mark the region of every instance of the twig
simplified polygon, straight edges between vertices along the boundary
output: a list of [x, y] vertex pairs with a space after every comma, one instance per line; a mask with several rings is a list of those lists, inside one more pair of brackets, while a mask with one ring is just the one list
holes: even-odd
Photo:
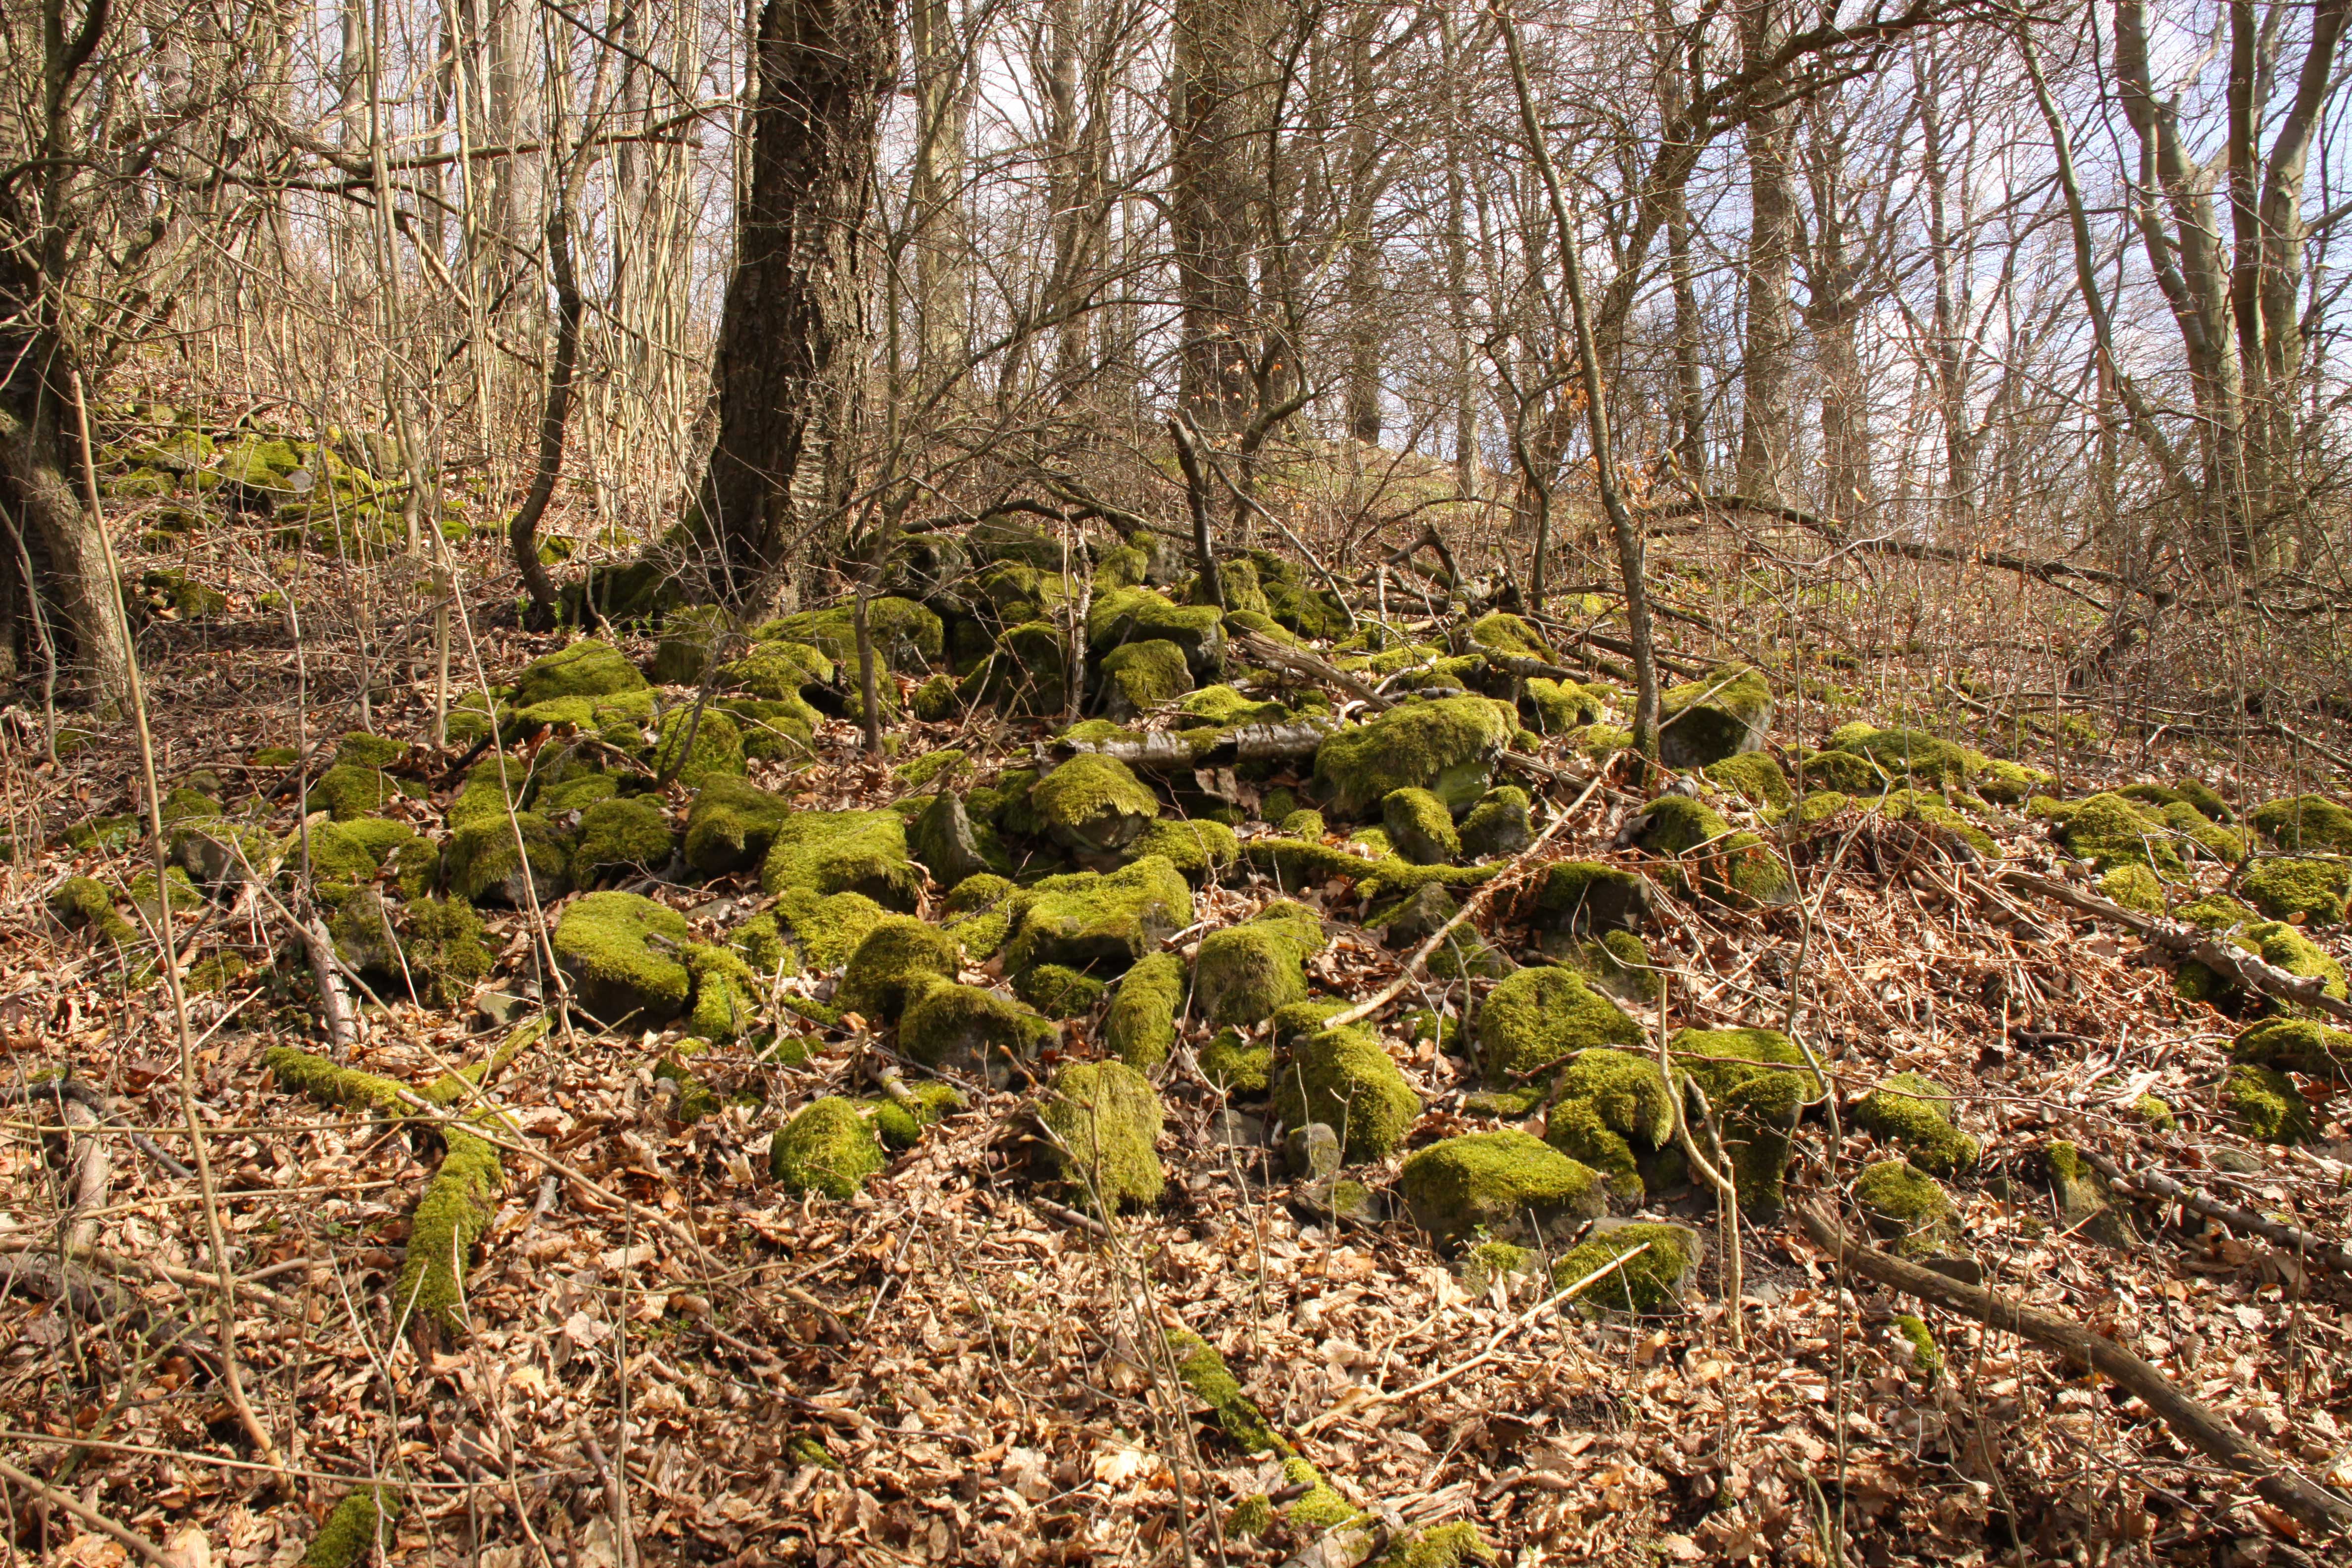
[[2154, 1172], [2127, 1170], [2096, 1152], [2085, 1148], [2079, 1150], [2085, 1161], [2111, 1180], [2132, 1185], [2242, 1232], [2260, 1236], [2336, 1272], [2352, 1276], [2352, 1255], [2312, 1232], [2206, 1196], [2171, 1178]]
[[11, 1465], [0, 1461], [0, 1476], [42, 1501], [62, 1510], [108, 1536], [146, 1562], [163, 1564], [170, 1562], [162, 1547], [144, 1536], [116, 1522], [62, 1490], [52, 1488]]
[[1804, 1203], [1793, 1205], [1794, 1216], [1815, 1244], [1855, 1272], [1928, 1303], [1965, 1315], [1997, 1331], [2014, 1333], [2106, 1377], [2147, 1405], [2178, 1437], [2251, 1482], [2257, 1494], [2308, 1527], [2331, 1532], [2352, 1529], [2352, 1501], [2313, 1480], [2235, 1429], [2227, 1420], [2182, 1391], [2156, 1368], [2109, 1338], [2091, 1332], [2072, 1321], [2023, 1305], [1985, 1287], [1971, 1286], [1849, 1239], [1837, 1223]]

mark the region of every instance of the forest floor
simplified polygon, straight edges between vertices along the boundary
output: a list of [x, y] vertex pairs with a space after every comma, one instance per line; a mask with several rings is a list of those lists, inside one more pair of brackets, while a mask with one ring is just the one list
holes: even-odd
[[[614, 1031], [538, 1003], [539, 910], [485, 908], [488, 995], [359, 1006], [347, 1060], [420, 1095], [453, 1067], [488, 1063], [497, 1190], [463, 1274], [456, 1330], [394, 1312], [417, 1201], [446, 1156], [429, 1106], [322, 1104], [264, 1062], [274, 1046], [331, 1055], [310, 962], [272, 898], [226, 888], [176, 914], [186, 1019], [159, 973], [151, 922], [129, 943], [60, 923], [52, 901], [70, 876], [127, 890], [154, 853], [142, 828], [67, 830], [143, 808], [136, 732], [95, 723], [55, 762], [42, 755], [37, 698], [6, 712], [8, 805], [19, 848], [0, 900], [0, 1015], [12, 1089], [0, 1178], [0, 1455], [9, 1464], [7, 1561], [264, 1564], [370, 1559], [348, 1498], [383, 1481], [385, 1561], [525, 1564], [1294, 1560], [1710, 1563], [2327, 1562], [2336, 1549], [2185, 1440], [2141, 1400], [2021, 1337], [1842, 1272], [1786, 1211], [1742, 1224], [1739, 1321], [1723, 1302], [1722, 1233], [1710, 1202], [1667, 1184], [1624, 1209], [1688, 1223], [1705, 1257], [1653, 1311], [1555, 1300], [1548, 1265], [1575, 1227], [1528, 1236], [1538, 1267], [1502, 1273], [1433, 1244], [1395, 1194], [1401, 1160], [1453, 1136], [1544, 1122], [1500, 1113], [1456, 1025], [1496, 982], [1423, 974], [1368, 1024], [1420, 1102], [1397, 1151], [1347, 1168], [1369, 1191], [1350, 1216], [1258, 1138], [1276, 1112], [1201, 1070], [1214, 1031], [1189, 1014], [1159, 1081], [1165, 1194], [1108, 1215], [1034, 1174], [1034, 1086], [964, 1078], [961, 1104], [843, 1201], [772, 1179], [770, 1135], [822, 1096], [864, 1100], [888, 1032], [762, 1001], [761, 1027], [681, 1058], [688, 1023]], [[2257, 1139], [2228, 1088], [2256, 999], [2183, 1000], [2171, 960], [2124, 928], [1995, 880], [2019, 868], [2088, 892], [2098, 879], [2042, 818], [1955, 788], [1956, 825], [1990, 836], [1991, 855], [1864, 805], [1761, 828], [1792, 886], [1769, 902], [1673, 893], [1685, 868], [1623, 839], [1646, 805], [1634, 772], [1558, 735], [1496, 764], [1553, 831], [1465, 926], [1509, 965], [1542, 963], [1541, 871], [1555, 860], [1606, 861], [1654, 883], [1649, 961], [1669, 977], [1665, 1003], [1622, 1000], [1642, 1032], [1791, 1026], [1829, 1079], [1793, 1134], [1788, 1188], [1872, 1238], [1850, 1189], [1899, 1147], [1857, 1113], [1892, 1074], [1932, 1078], [1981, 1156], [1949, 1168], [1946, 1262], [1972, 1260], [1986, 1287], [2105, 1335], [2292, 1467], [2352, 1485], [2352, 1298], [2322, 1260], [2155, 1201], [2052, 1179], [2054, 1142], [2338, 1240], [2352, 1232], [2352, 1132], [2325, 1067], [2290, 1079], [2311, 1122], [2294, 1144]], [[319, 764], [359, 719], [280, 616], [236, 594], [221, 617], [152, 625], [142, 643], [163, 788], [205, 771], [224, 801], [277, 790], [290, 772], [256, 755], [293, 745]], [[881, 808], [919, 794], [904, 764], [957, 746], [975, 789], [1034, 763], [1054, 727], [980, 718], [891, 724], [897, 755], [870, 762], [854, 723], [826, 721], [808, 759], [747, 764], [795, 811]], [[1352, 1002], [1389, 983], [1411, 944], [1385, 940], [1346, 877], [1281, 889], [1246, 857], [1201, 885], [1179, 954], [1286, 892], [1323, 916], [1330, 941], [1304, 963], [1316, 994]], [[2235, 817], [2304, 786], [2254, 753], [2137, 740], [2076, 748], [2062, 792], [2075, 800], [2137, 781], [2209, 784]], [[774, 902], [750, 872], [645, 886], [712, 942]], [[383, 814], [440, 837], [462, 749], [415, 746]], [[1184, 1331], [1213, 1347], [1282, 1445], [1254, 1455], [1184, 1361]], [[412, 743], [428, 730], [431, 671], [401, 659], [371, 706], [374, 732]], [[1784, 703], [1769, 754], [1791, 762], [1868, 710]], [[1107, 1052], [1098, 1005], [1062, 1023], [1036, 1073]], [[562, 643], [477, 626], [493, 682]], [[2165, 856], [2175, 900], [2241, 879], [2242, 867]], [[1249, 781], [1241, 840], [1271, 836], [1252, 805], [1310, 777], [1306, 763]], [[2337, 961], [2352, 951], [2325, 915], [2290, 922]], [[233, 1357], [223, 1357], [222, 1261], [237, 1277]], [[187, 1168], [191, 1116], [204, 1124], [213, 1194]], [[88, 1107], [39, 1089], [61, 1068], [94, 1092]], [[649, 797], [681, 826], [695, 792], [674, 784]], [[815, 965], [789, 989], [823, 1004], [835, 978]], [[296, 827], [290, 790], [268, 803], [272, 833]], [[1714, 801], [1738, 826], [1764, 816], [1727, 793]], [[998, 984], [1002, 963], [972, 960], [961, 977]], [[225, 1359], [273, 1454], [236, 1408]]]

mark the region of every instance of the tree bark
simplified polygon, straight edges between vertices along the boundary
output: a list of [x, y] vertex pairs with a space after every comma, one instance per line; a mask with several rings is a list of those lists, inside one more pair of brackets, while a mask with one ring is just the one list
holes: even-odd
[[1173, 142], [1170, 216], [1181, 319], [1180, 406], [1200, 430], [1213, 437], [1246, 425], [1254, 400], [1251, 263], [1255, 235], [1250, 212], [1250, 0], [1181, 0], [1175, 14], [1175, 60], [1171, 87]]
[[749, 186], [738, 226], [738, 257], [724, 306], [716, 357], [719, 434], [702, 490], [703, 525], [721, 557], [720, 595], [745, 604], [765, 592], [798, 537], [839, 500], [838, 469], [851, 419], [862, 344], [868, 331], [861, 281], [871, 241], [867, 230], [880, 112], [897, 65], [894, 0], [765, 0], [753, 47], [759, 96], [751, 119]]
[[[1790, 109], [1767, 107], [1749, 114], [1745, 128], [1750, 182], [1750, 226], [1745, 266], [1746, 311], [1741, 442], [1737, 478], [1741, 491], [1775, 500], [1785, 500], [1793, 453], [1793, 421], [1790, 397], [1792, 328], [1790, 284], [1797, 207], [1789, 159]], [[1744, 68], [1761, 70], [1787, 39], [1787, 26], [1778, 0], [1745, 0], [1738, 17]], [[1780, 95], [1775, 79], [1765, 89], [1768, 100]]]

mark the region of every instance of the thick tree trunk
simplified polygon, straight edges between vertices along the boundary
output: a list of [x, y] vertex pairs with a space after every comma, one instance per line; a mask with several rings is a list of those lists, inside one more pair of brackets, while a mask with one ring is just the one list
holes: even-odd
[[866, 324], [862, 286], [879, 113], [897, 66], [893, 0], [765, 0], [754, 44], [759, 100], [751, 113], [750, 184], [738, 225], [738, 257], [724, 306], [716, 357], [719, 433], [703, 489], [704, 528], [718, 545], [724, 568], [721, 595], [742, 603], [763, 592], [794, 542], [838, 495], [838, 444], [846, 433]]
[[1251, 266], [1255, 233], [1250, 213], [1251, 126], [1248, 107], [1252, 63], [1249, 0], [1180, 0], [1175, 17], [1175, 67], [1171, 89], [1173, 150], [1171, 220], [1181, 313], [1180, 405], [1199, 429], [1212, 436], [1235, 431], [1248, 423], [1254, 400]]
[[44, 389], [27, 367], [0, 392], [0, 478], [5, 478], [11, 515], [27, 532], [31, 553], [47, 567], [38, 589], [52, 610], [52, 625], [61, 625], [70, 637], [69, 662], [81, 679], [84, 700], [110, 711], [128, 700], [131, 635], [100, 525], [80, 500], [60, 422], [61, 402]]
[[[1742, 493], [1772, 500], [1784, 500], [1792, 459], [1791, 347], [1793, 338], [1790, 282], [1797, 213], [1789, 157], [1790, 110], [1784, 107], [1759, 110], [1749, 118], [1745, 130], [1750, 177], [1750, 229], [1745, 267], [1746, 312], [1741, 441], [1737, 484]], [[1756, 68], [1770, 58], [1787, 37], [1787, 23], [1778, 0], [1747, 0], [1739, 18], [1744, 68]]]

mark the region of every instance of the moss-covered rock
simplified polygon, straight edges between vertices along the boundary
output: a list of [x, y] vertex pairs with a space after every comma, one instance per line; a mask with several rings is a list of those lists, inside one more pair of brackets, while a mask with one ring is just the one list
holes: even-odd
[[1495, 987], [1479, 1007], [1473, 1027], [1482, 1069], [1489, 1082], [1502, 1087], [1524, 1079], [1594, 1047], [1641, 1045], [1643, 1037], [1641, 1026], [1617, 1005], [1593, 990], [1577, 972], [1559, 966], [1540, 965], [1520, 970]]
[[680, 954], [691, 933], [683, 915], [636, 894], [608, 891], [589, 893], [566, 907], [553, 932], [553, 950], [572, 985], [573, 996], [589, 1014], [605, 1024], [656, 1024], [677, 1016], [685, 1009], [692, 980]]
[[1534, 842], [1530, 812], [1531, 803], [1526, 792], [1512, 785], [1491, 789], [1470, 812], [1460, 826], [1461, 853], [1473, 859], [1483, 860], [1512, 857], [1527, 849]]
[[2269, 1143], [2294, 1144], [2309, 1142], [2315, 1134], [2306, 1102], [2292, 1079], [2274, 1068], [2242, 1062], [2232, 1068], [2221, 1093], [2222, 1104], [2246, 1136]]
[[2352, 854], [2352, 810], [2318, 795], [2304, 795], [2268, 802], [2257, 807], [2251, 816], [2254, 828], [2268, 841], [2289, 853], [2305, 852]]
[[1368, 816], [1395, 790], [1409, 788], [1427, 789], [1453, 806], [1467, 807], [1488, 790], [1492, 763], [1517, 730], [1516, 712], [1507, 706], [1478, 696], [1407, 701], [1387, 710], [1370, 723], [1335, 732], [1318, 747], [1314, 771], [1315, 784], [1333, 815], [1352, 819]]
[[1820, 1099], [1824, 1089], [1797, 1047], [1779, 1031], [1760, 1028], [1704, 1030], [1685, 1028], [1674, 1036], [1669, 1049], [1678, 1072], [1699, 1086], [1710, 1108], [1721, 1145], [1706, 1151], [1719, 1164], [1727, 1153], [1742, 1209], [1762, 1216], [1776, 1215], [1783, 1206], [1783, 1184], [1791, 1152], [1790, 1138], [1805, 1106]]
[[1155, 794], [1121, 761], [1095, 754], [1080, 754], [1062, 763], [1031, 788], [1031, 804], [1054, 841], [1082, 854], [1108, 854], [1130, 843], [1158, 816], [1160, 803]]
[[403, 1510], [402, 1495], [397, 1488], [387, 1486], [361, 1486], [344, 1495], [299, 1560], [300, 1568], [362, 1568], [376, 1560], [379, 1546], [388, 1561], [394, 1549], [394, 1525]]
[[1548, 1237], [1562, 1225], [1598, 1217], [1605, 1209], [1605, 1188], [1599, 1174], [1531, 1135], [1517, 1131], [1500, 1131], [1453, 1137], [1416, 1152], [1404, 1162], [1398, 1186], [1416, 1223], [1444, 1246], [1455, 1246], [1483, 1234], [1512, 1238], [1528, 1237], [1530, 1221]]
[[1376, 1035], [1360, 1025], [1323, 1030], [1287, 1042], [1276, 1053], [1270, 1070], [1273, 1110], [1287, 1124], [1295, 1127], [1320, 1121], [1337, 1130], [1349, 1161], [1379, 1160], [1398, 1149], [1420, 1110], [1420, 1100]]
[[850, 959], [834, 1000], [844, 1012], [856, 1012], [877, 1022], [890, 1023], [937, 978], [953, 979], [961, 956], [956, 940], [945, 931], [912, 916], [893, 916], [876, 924], [860, 942]]
[[1157, 1068], [1169, 1058], [1176, 1040], [1176, 1018], [1184, 1003], [1185, 977], [1182, 961], [1173, 953], [1154, 953], [1136, 963], [1119, 983], [1105, 1022], [1105, 1038], [1109, 1047], [1126, 1065], [1145, 1071]]
[[1632, 1052], [1596, 1047], [1580, 1052], [1560, 1074], [1547, 1121], [1545, 1141], [1601, 1175], [1615, 1194], [1629, 1200], [1639, 1200], [1646, 1192], [1641, 1160], [1671, 1139], [1675, 1123], [1673, 1100], [1664, 1075], [1654, 1061]]
[[1090, 650], [1099, 656], [1124, 643], [1160, 640], [1173, 643], [1183, 650], [1190, 668], [1197, 679], [1212, 679], [1223, 666], [1225, 643], [1222, 613], [1213, 605], [1180, 606], [1148, 587], [1118, 588], [1096, 596], [1089, 608], [1086, 626]]
[[1092, 1012], [1108, 989], [1103, 981], [1060, 965], [1044, 964], [1021, 972], [1014, 979], [1014, 994], [1047, 1018], [1061, 1020], [1082, 1016]]
[[1271, 1088], [1275, 1051], [1270, 1044], [1244, 1036], [1237, 1028], [1222, 1029], [1199, 1051], [1198, 1061], [1202, 1076], [1212, 1084], [1234, 1095], [1252, 1097], [1265, 1094]]
[[449, 889], [472, 903], [522, 908], [534, 897], [541, 905], [551, 904], [569, 890], [572, 845], [569, 832], [535, 812], [519, 812], [510, 819], [495, 809], [462, 816], [453, 805], [450, 815], [451, 833], [443, 852], [443, 880]]
[[1154, 856], [1168, 859], [1192, 885], [1199, 886], [1232, 869], [1240, 858], [1239, 841], [1233, 829], [1223, 823], [1204, 818], [1183, 820], [1162, 817], [1154, 821], [1127, 847], [1126, 854], [1134, 860]]
[[1028, 1071], [1029, 1065], [1059, 1038], [1054, 1025], [1026, 1006], [985, 989], [936, 980], [913, 994], [899, 1020], [898, 1038], [901, 1053], [928, 1068], [969, 1073], [1000, 1088]]
[[1045, 1135], [1041, 1143], [1048, 1171], [1100, 1214], [1156, 1204], [1165, 1186], [1156, 1144], [1164, 1122], [1159, 1093], [1140, 1072], [1119, 1061], [1067, 1064], [1055, 1076], [1051, 1092], [1040, 1105], [1037, 1116]]
[[1796, 763], [1796, 777], [1809, 795], [1829, 795], [1864, 799], [1875, 798], [1893, 786], [1895, 780], [1881, 765], [1858, 753], [1834, 748], [1805, 754]]
[[1761, 750], [1775, 709], [1769, 684], [1762, 673], [1747, 667], [1727, 666], [1661, 694], [1660, 758], [1665, 766], [1677, 770], [1702, 767], [1737, 754]]
[[675, 842], [667, 815], [652, 800], [643, 797], [596, 800], [583, 812], [572, 854], [571, 876], [575, 886], [592, 887], [599, 880], [614, 875], [640, 876], [660, 872], [669, 863]]
[[751, 1033], [757, 1019], [761, 983], [738, 949], [690, 942], [679, 952], [693, 979], [693, 1001], [688, 1022], [695, 1037], [724, 1044]]
[[1652, 853], [1678, 860], [1674, 875], [1685, 889], [1695, 887], [1726, 901], [1774, 905], [1787, 902], [1795, 893], [1788, 874], [1764, 840], [1755, 834], [1733, 831], [1728, 822], [1708, 805], [1685, 796], [1668, 795], [1651, 801], [1636, 830], [1635, 842]]
[[820, 1194], [844, 1202], [856, 1195], [867, 1178], [883, 1168], [888, 1160], [874, 1125], [854, 1102], [836, 1096], [814, 1100], [772, 1135], [769, 1151], [771, 1175], [790, 1192]]
[[2339, 924], [2345, 918], [2347, 890], [2352, 890], [2352, 862], [2289, 857], [2261, 860], [2246, 873], [2240, 884], [2244, 894], [2265, 917], [2276, 921], [2305, 920], [2321, 924]]
[[923, 884], [922, 873], [912, 859], [903, 818], [890, 811], [842, 811], [838, 812], [788, 812], [772, 826], [769, 848], [761, 863], [761, 887], [772, 893], [793, 888], [823, 895], [855, 891], [891, 910], [914, 910]]
[[1654, 915], [1653, 892], [1648, 879], [1636, 871], [1595, 861], [1565, 860], [1548, 867], [1536, 899], [1537, 923], [1543, 929], [1574, 936], [1595, 936], [1612, 931], [1638, 931], [1649, 926]]
[[2062, 804], [2056, 825], [2056, 837], [2071, 856], [2093, 861], [2095, 869], [2104, 871], [2124, 864], [2141, 864], [2166, 879], [2179, 879], [2186, 871], [2168, 826], [2158, 812], [2108, 792]]
[[531, 661], [516, 678], [512, 700], [519, 710], [562, 698], [593, 698], [642, 690], [649, 684], [635, 664], [609, 643], [590, 637]]
[[688, 868], [703, 877], [721, 876], [750, 869], [763, 860], [781, 826], [794, 814], [789, 801], [740, 779], [723, 775], [709, 780], [698, 791], [688, 815], [684, 847]]
[[961, 796], [944, 792], [934, 797], [911, 824], [907, 834], [911, 852], [940, 885], [952, 889], [976, 875], [1000, 874], [1013, 864], [992, 827], [972, 820]]
[[1853, 1108], [1854, 1122], [1878, 1138], [1900, 1143], [1908, 1152], [1910, 1162], [1923, 1170], [1947, 1177], [1975, 1163], [1980, 1152], [1977, 1141], [1955, 1128], [1949, 1116], [1955, 1099], [1949, 1090], [1937, 1081], [1915, 1073], [1893, 1074]]
[[1009, 933], [1003, 952], [1008, 971], [1015, 972], [1040, 963], [1055, 963], [1080, 970], [1123, 970], [1193, 921], [1193, 907], [1189, 885], [1170, 861], [1152, 856], [1109, 873], [1085, 872], [1048, 878], [1015, 893], [1007, 902]]
[[2136, 863], [2118, 865], [2102, 876], [2097, 885], [2100, 895], [2125, 908], [2152, 915], [2163, 915], [2167, 909], [2165, 885], [2147, 866]]
[[[944, 651], [945, 626], [939, 616], [922, 605], [903, 597], [879, 596], [867, 601], [867, 618], [870, 638], [877, 658], [897, 672], [919, 676], [939, 661]], [[752, 634], [759, 641], [783, 640], [809, 644], [854, 675], [858, 662], [855, 604], [844, 604], [823, 609], [798, 613], [761, 626]]]
[[2329, 1026], [2309, 1018], [2278, 1017], [2259, 1022], [2242, 1031], [2231, 1045], [2232, 1060], [2290, 1071], [2337, 1084], [2352, 1082], [2352, 1032]]
[[121, 946], [128, 946], [138, 939], [138, 931], [118, 912], [112, 894], [102, 883], [87, 877], [69, 877], [58, 885], [48, 896], [48, 906], [53, 915], [70, 930], [91, 931]]
[[1876, 1231], [1891, 1239], [1897, 1256], [1916, 1259], [1956, 1256], [1961, 1252], [1957, 1213], [1948, 1194], [1934, 1178], [1901, 1158], [1873, 1163], [1857, 1179], [1853, 1191], [1857, 1205]]
[[672, 779], [692, 788], [716, 776], [742, 774], [747, 771], [742, 732], [730, 714], [716, 706], [705, 704], [698, 713], [690, 703], [671, 709], [663, 718], [648, 761], [657, 778]]
[[2263, 921], [2246, 928], [2242, 935], [2266, 962], [2301, 978], [2322, 977], [2325, 994], [2342, 999], [2346, 996], [2345, 974], [2340, 963], [2295, 927], [2282, 921]]
[[2043, 1166], [2050, 1180], [2061, 1226], [2068, 1232], [2120, 1251], [2137, 1247], [2139, 1237], [2127, 1212], [2117, 1200], [2105, 1178], [2084, 1159], [2078, 1148], [2069, 1141], [2053, 1141], [2043, 1152]]
[[1523, 706], [1534, 721], [1530, 727], [1542, 735], [1563, 735], [1602, 721], [1608, 707], [1601, 691], [1574, 682], [1537, 677], [1526, 680]]
[[1126, 643], [1106, 654], [1100, 662], [1104, 711], [1113, 720], [1124, 721], [1163, 706], [1195, 689], [1185, 649], [1170, 640], [1156, 638]]
[[1793, 793], [1789, 778], [1776, 758], [1762, 751], [1742, 753], [1707, 765], [1703, 772], [1711, 782], [1759, 806], [1785, 807], [1793, 802]]
[[1871, 760], [1893, 778], [1909, 784], [1938, 790], [1957, 789], [1968, 784], [1975, 769], [1965, 748], [1915, 729], [1879, 730], [1846, 739], [1836, 748]]
[[1327, 941], [1319, 917], [1303, 905], [1280, 900], [1267, 906], [1249, 921], [1210, 934], [1202, 941], [1195, 963], [1194, 989], [1203, 1015], [1212, 1026], [1250, 1026], [1271, 1017], [1277, 1009], [1307, 997], [1304, 961], [1322, 950]]
[[2003, 759], [1986, 759], [1978, 765], [1970, 780], [1970, 786], [1980, 798], [2000, 805], [2017, 805], [2055, 785], [2055, 777], [2044, 771]]
[[1596, 1226], [1591, 1237], [1553, 1262], [1553, 1289], [1563, 1290], [1622, 1258], [1625, 1261], [1584, 1288], [1574, 1300], [1587, 1312], [1616, 1311], [1643, 1316], [1675, 1310], [1696, 1279], [1704, 1247], [1696, 1232], [1680, 1225], [1640, 1222]]
[[1255, 837], [1242, 846], [1243, 858], [1255, 868], [1269, 876], [1286, 891], [1315, 886], [1336, 879], [1360, 879], [1371, 875], [1377, 864], [1367, 856], [1314, 839], [1286, 836]]
[[330, 927], [339, 955], [379, 986], [401, 986], [431, 1005], [454, 1005], [463, 1001], [492, 969], [492, 956], [482, 940], [483, 927], [474, 910], [463, 901], [418, 897], [395, 911], [373, 889], [362, 889], [342, 903]]
[[1442, 864], [1453, 862], [1462, 853], [1462, 841], [1447, 805], [1437, 795], [1424, 789], [1408, 788], [1391, 792], [1382, 801], [1383, 825], [1397, 853], [1417, 864]]
[[1283, 722], [1292, 717], [1290, 710], [1279, 702], [1249, 699], [1233, 685], [1220, 683], [1204, 686], [1181, 698], [1178, 710], [1185, 717], [1220, 730], [1248, 724]]

